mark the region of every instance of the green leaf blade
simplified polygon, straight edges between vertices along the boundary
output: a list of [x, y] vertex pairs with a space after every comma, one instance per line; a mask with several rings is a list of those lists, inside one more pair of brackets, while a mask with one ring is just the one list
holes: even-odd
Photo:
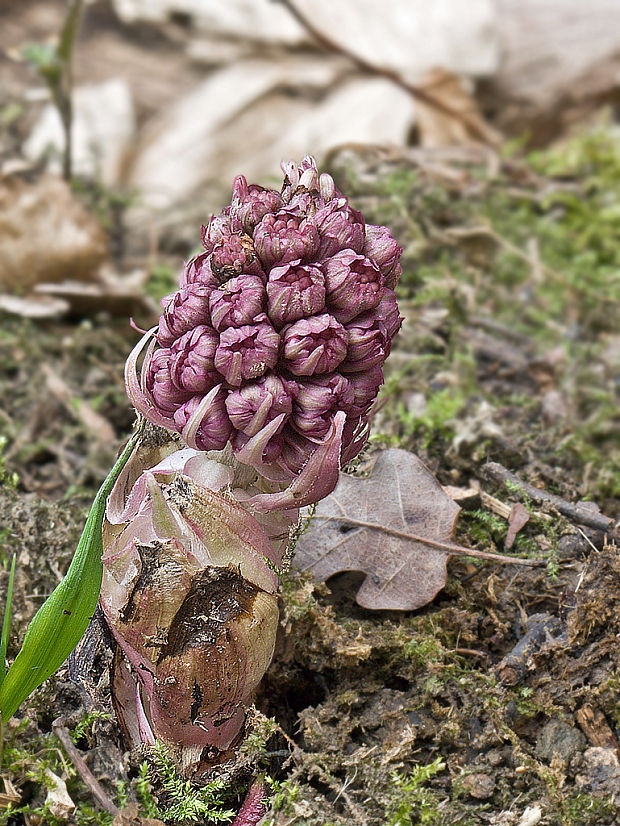
[[102, 582], [102, 529], [107, 497], [143, 432], [141, 425], [134, 433], [96, 495], [75, 553], [66, 575], [32, 619], [25, 635], [23, 645], [0, 686], [0, 714], [4, 722], [8, 721], [25, 699], [42, 683], [58, 670], [81, 639], [96, 608]]

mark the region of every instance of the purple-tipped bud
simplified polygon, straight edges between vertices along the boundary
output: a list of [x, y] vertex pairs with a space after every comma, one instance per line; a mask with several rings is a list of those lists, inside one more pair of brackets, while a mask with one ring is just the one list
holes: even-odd
[[208, 324], [210, 320], [209, 311], [209, 298], [212, 288], [201, 283], [191, 283], [179, 289], [171, 298], [160, 319], [157, 337], [159, 344], [165, 347], [171, 345], [173, 341], [186, 332], [199, 325]]
[[325, 287], [323, 273], [315, 266], [302, 264], [298, 258], [285, 265], [272, 268], [270, 272], [267, 284], [268, 310], [269, 317], [276, 327], [319, 313], [325, 306]]
[[201, 239], [203, 246], [207, 253], [213, 252], [215, 246], [223, 241], [233, 233], [242, 231], [242, 226], [239, 220], [231, 216], [231, 207], [229, 206], [221, 211], [219, 215], [211, 217], [208, 224], [202, 226], [201, 233]]
[[148, 363], [145, 376], [145, 388], [152, 398], [160, 413], [170, 419], [177, 409], [190, 398], [190, 393], [181, 389], [173, 383], [171, 374], [172, 358], [173, 354], [169, 348], [157, 350], [151, 357]]
[[172, 344], [171, 377], [173, 382], [177, 387], [192, 393], [199, 393], [206, 392], [221, 380], [215, 368], [214, 361], [215, 352], [219, 342], [219, 335], [209, 325], [200, 325], [179, 338]]
[[360, 254], [364, 246], [364, 220], [362, 214], [349, 206], [346, 197], [332, 200], [315, 214], [312, 219], [319, 232], [320, 240], [317, 258], [321, 260], [333, 255], [341, 250], [348, 249]]
[[337, 253], [322, 264], [325, 280], [327, 295], [326, 304], [340, 322], [346, 323], [361, 313], [377, 306], [381, 300], [383, 289], [383, 278], [377, 266], [369, 259], [348, 249]]
[[232, 425], [228, 417], [225, 405], [226, 391], [221, 387], [214, 394], [205, 410], [202, 396], [193, 396], [175, 412], [174, 417], [175, 424], [185, 441], [200, 450], [220, 450], [224, 448], [233, 431]]
[[211, 323], [216, 330], [222, 331], [229, 327], [237, 327], [253, 323], [256, 318], [263, 312], [266, 296], [264, 284], [259, 277], [245, 274], [229, 280], [219, 288], [212, 291], [209, 300]]
[[243, 380], [256, 379], [275, 366], [278, 358], [279, 338], [278, 333], [274, 330], [264, 314], [256, 318], [254, 324], [224, 330], [220, 337], [220, 342], [215, 355], [215, 367], [231, 386], [239, 386]]
[[344, 373], [366, 371], [374, 367], [382, 365], [390, 348], [390, 338], [383, 322], [379, 317], [376, 310], [371, 310], [357, 317], [347, 325], [349, 340], [346, 358], [340, 368]]
[[321, 197], [327, 202], [337, 197], [342, 197], [340, 192], [336, 189], [334, 181], [331, 175], [324, 173], [320, 175], [319, 182], [319, 188]]
[[312, 260], [317, 252], [319, 244], [319, 237], [316, 227], [301, 216], [287, 211], [280, 211], [279, 213], [266, 215], [257, 226], [254, 233], [254, 247], [264, 267], [268, 269], [275, 264], [283, 264], [297, 259]]
[[246, 384], [241, 388], [229, 392], [226, 402], [226, 408], [230, 419], [235, 428], [249, 437], [256, 435], [265, 425], [282, 414], [288, 418], [292, 411], [293, 397], [296, 391], [296, 386], [294, 382], [285, 380], [270, 372], [259, 380]]
[[201, 253], [186, 263], [180, 278], [180, 287], [190, 284], [200, 284], [208, 286], [215, 286], [219, 283], [211, 267], [210, 258], [210, 254], [206, 253]]
[[244, 176], [238, 176], [233, 183], [233, 197], [231, 207], [231, 217], [241, 223], [245, 232], [251, 234], [256, 226], [266, 214], [275, 212], [282, 207], [282, 199], [279, 193], [254, 184], [248, 185]]
[[347, 378], [353, 391], [354, 398], [353, 403], [353, 410], [363, 415], [367, 411], [370, 404], [373, 403], [383, 382], [383, 374], [380, 366], [375, 366], [367, 371], [348, 374]]
[[385, 288], [380, 302], [376, 308], [376, 313], [379, 319], [383, 322], [389, 338], [389, 346], [387, 352], [388, 355], [391, 347], [391, 341], [401, 328], [403, 319], [399, 313], [396, 294], [392, 289]]
[[304, 376], [333, 371], [343, 360], [347, 352], [348, 336], [344, 327], [329, 314], [323, 314], [298, 320], [284, 330], [282, 335], [283, 347], [283, 360], [287, 369], [295, 375]]
[[291, 423], [294, 429], [309, 439], [320, 439], [325, 436], [331, 425], [334, 415], [340, 410], [348, 411], [354, 402], [354, 393], [349, 381], [337, 373], [323, 377], [317, 376], [312, 379], [298, 383], [298, 390], [294, 403]]
[[233, 233], [226, 236], [214, 246], [210, 261], [212, 271], [218, 284], [243, 273], [264, 276], [261, 265], [256, 255], [251, 237], [244, 233]]
[[366, 256], [374, 261], [379, 268], [386, 281], [390, 282], [402, 253], [402, 248], [392, 236], [388, 228], [384, 226], [371, 225], [367, 225], [363, 252]]

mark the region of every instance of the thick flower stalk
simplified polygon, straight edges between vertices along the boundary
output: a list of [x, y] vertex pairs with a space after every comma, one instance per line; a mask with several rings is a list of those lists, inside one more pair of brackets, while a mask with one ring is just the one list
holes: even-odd
[[[126, 377], [129, 396], [137, 409], [150, 421], [180, 434], [186, 445], [198, 450], [221, 450], [229, 443], [238, 460], [280, 484], [280, 495], [260, 500], [260, 508], [298, 507], [326, 496], [337, 483], [338, 468], [355, 456], [365, 442], [371, 413], [382, 378], [382, 367], [400, 323], [394, 288], [399, 276], [401, 248], [385, 227], [366, 225], [362, 216], [336, 188], [330, 175], [319, 175], [314, 159], [305, 157], [301, 165], [283, 163], [284, 179], [281, 193], [250, 184], [241, 176], [234, 181], [232, 202], [201, 231], [204, 251], [185, 265], [177, 292], [165, 299], [159, 325], [145, 335], [128, 360]], [[308, 474], [320, 465], [319, 477]]]
[[224, 755], [241, 733], [248, 705], [272, 658], [278, 621], [276, 568], [280, 565], [297, 513], [252, 516], [242, 503], [256, 491], [242, 467], [188, 448], [179, 450], [177, 444], [169, 441], [162, 451], [143, 445], [128, 463], [110, 497], [104, 529], [103, 580], [100, 606], [118, 645], [113, 686], [116, 711], [128, 741], [134, 746], [163, 740], [187, 770], [195, 771], [209, 755]]
[[385, 227], [369, 226], [338, 190], [329, 175], [319, 175], [314, 159], [305, 158], [301, 164], [283, 164], [284, 180], [280, 193], [235, 179], [231, 203], [202, 229], [203, 251], [185, 265], [177, 292], [165, 299], [159, 325], [146, 333], [129, 357], [126, 370], [127, 393], [138, 411], [156, 427], [130, 460], [109, 498], [104, 535], [102, 610], [118, 644], [113, 685], [115, 706], [128, 740], [134, 745], [161, 740], [177, 754], [188, 774], [203, 770], [229, 757], [242, 736], [247, 709], [272, 656], [278, 622], [277, 575], [301, 507], [319, 501], [335, 488], [340, 468], [362, 449], [383, 376], [382, 367], [401, 323], [394, 290], [400, 271], [400, 247]]

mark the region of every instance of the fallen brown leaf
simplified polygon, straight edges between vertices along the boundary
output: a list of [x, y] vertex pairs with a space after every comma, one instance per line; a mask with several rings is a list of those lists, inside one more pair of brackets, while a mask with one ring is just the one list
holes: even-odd
[[296, 550], [296, 565], [322, 581], [339, 572], [349, 570], [363, 571], [367, 576], [357, 594], [357, 602], [365, 608], [411, 610], [427, 604], [447, 582], [446, 564], [449, 551], [406, 538], [406, 534], [424, 535], [431, 543], [451, 543], [459, 506], [445, 494], [430, 472], [415, 455], [401, 449], [388, 449], [379, 456], [369, 478], [361, 479], [342, 474], [334, 492], [319, 504], [309, 530], [299, 540]]
[[22, 293], [39, 283], [60, 281], [69, 278], [89, 281], [107, 255], [105, 235], [98, 221], [75, 197], [67, 183], [51, 175], [45, 175], [31, 182], [15, 174], [0, 176], [0, 236], [2, 240], [2, 255], [0, 259], [0, 289]]
[[501, 140], [500, 133], [484, 119], [474, 99], [465, 87], [463, 80], [453, 73], [442, 69], [437, 69], [430, 72], [420, 85], [422, 89], [451, 110], [460, 114], [458, 118], [445, 113], [437, 107], [433, 107], [417, 101], [418, 124], [422, 146], [435, 148], [462, 144], [481, 143], [491, 146], [497, 146]]
[[508, 517], [508, 529], [504, 545], [505, 549], [508, 550], [512, 547], [518, 533], [525, 525], [529, 521], [530, 515], [524, 506], [520, 503], [514, 503]]
[[454, 554], [504, 563], [531, 566], [545, 565], [545, 560], [514, 557], [464, 547], [452, 541], [455, 523], [460, 507], [448, 496], [422, 462], [412, 453], [397, 448], [385, 450], [375, 462], [369, 478], [355, 478], [342, 473], [335, 491], [319, 503], [309, 528], [296, 545], [295, 566], [301, 570], [311, 572], [318, 581], [324, 581], [334, 574], [346, 571], [361, 571], [368, 574], [355, 597], [362, 607], [373, 609], [413, 610], [430, 602], [447, 581], [446, 563], [449, 555]]

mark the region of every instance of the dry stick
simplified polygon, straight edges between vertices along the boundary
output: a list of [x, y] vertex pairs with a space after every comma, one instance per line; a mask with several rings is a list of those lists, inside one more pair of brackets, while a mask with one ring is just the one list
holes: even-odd
[[51, 725], [56, 736], [61, 743], [75, 767], [83, 781], [91, 792], [94, 798], [103, 809], [114, 817], [119, 814], [119, 810], [103, 789], [84, 761], [80, 753], [72, 741], [67, 728], [56, 721]]
[[498, 554], [471, 549], [453, 543], [443, 542], [418, 535], [412, 534], [381, 525], [344, 516], [335, 517], [321, 514], [314, 514], [313, 519], [335, 520], [357, 526], [376, 530], [393, 535], [406, 540], [418, 542], [441, 550], [449, 554], [473, 557], [508, 564], [518, 564], [526, 566], [535, 567], [546, 565], [548, 561], [541, 559], [529, 559]]
[[340, 54], [348, 59], [364, 72], [381, 76], [391, 81], [406, 91], [413, 97], [428, 106], [440, 112], [461, 122], [484, 144], [489, 145], [489, 136], [474, 119], [436, 97], [420, 86], [408, 83], [397, 73], [387, 68], [373, 64], [351, 51], [316, 28], [304, 14], [296, 8], [290, 0], [272, 0], [283, 5], [308, 33], [319, 43], [329, 50]]
[[550, 504], [560, 513], [571, 520], [608, 534], [616, 540], [619, 536], [618, 527], [613, 519], [591, 509], [584, 503], [572, 503], [556, 495], [540, 489], [523, 481], [516, 475], [497, 462], [488, 462], [482, 468], [483, 475], [492, 481], [505, 484], [506, 482], [515, 486], [535, 502]]

